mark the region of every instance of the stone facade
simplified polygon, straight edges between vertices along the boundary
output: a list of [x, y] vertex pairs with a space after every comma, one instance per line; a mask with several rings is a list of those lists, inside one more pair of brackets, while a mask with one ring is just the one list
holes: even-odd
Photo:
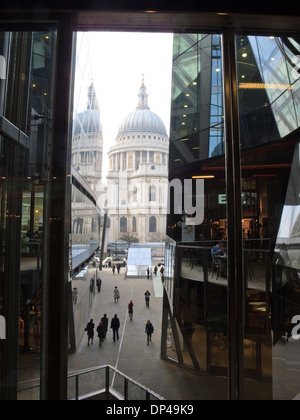
[[148, 106], [148, 97], [143, 79], [138, 98], [138, 107], [126, 117], [120, 126], [115, 145], [109, 150], [109, 173], [107, 179], [108, 184], [107, 199], [107, 204], [111, 221], [110, 242], [114, 242], [125, 237], [135, 237], [140, 242], [159, 242], [164, 240], [166, 231], [168, 180], [169, 140], [164, 123]]

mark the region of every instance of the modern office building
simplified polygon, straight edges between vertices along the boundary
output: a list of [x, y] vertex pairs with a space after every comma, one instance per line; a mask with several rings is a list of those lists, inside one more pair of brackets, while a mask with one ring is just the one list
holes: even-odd
[[139, 242], [161, 242], [165, 240], [166, 234], [166, 225], [168, 182], [169, 140], [164, 122], [158, 115], [150, 110], [147, 90], [143, 79], [139, 91], [137, 108], [127, 116], [121, 124], [116, 139], [116, 143], [109, 151], [110, 170], [108, 174], [107, 205], [111, 219], [110, 242], [114, 242], [128, 237]]
[[[65, 289], [65, 308], [69, 315], [65, 317], [66, 344], [67, 351], [76, 349], [76, 339], [80, 338], [73, 313], [72, 298], [72, 278], [86, 266], [100, 246], [100, 209], [97, 203], [98, 195], [93, 191], [91, 177], [84, 179], [79, 173], [80, 168], [67, 164], [68, 171], [66, 189], [62, 197], [59, 185], [61, 178], [55, 175], [51, 166], [53, 117], [53, 86], [55, 74], [55, 61], [57, 36], [55, 30], [30, 32], [1, 32], [1, 51], [5, 61], [5, 72], [1, 79], [1, 147], [2, 153], [1, 180], [1, 240], [2, 244], [1, 261], [2, 270], [1, 275], [0, 310], [6, 321], [6, 340], [1, 342], [1, 399], [16, 398], [19, 366], [27, 355], [32, 355], [32, 369], [36, 370], [43, 369], [43, 355], [45, 344], [42, 332], [45, 327], [47, 306], [46, 301], [55, 290], [55, 276], [51, 276], [51, 268], [61, 257], [61, 243], [57, 244], [57, 257], [48, 258], [50, 232], [54, 225], [60, 224], [62, 218], [50, 215], [49, 200], [52, 195], [56, 195], [58, 207], [66, 198], [65, 244], [67, 252], [64, 269]], [[94, 126], [88, 113], [98, 113], [93, 85], [88, 90], [88, 109], [77, 116], [74, 125], [76, 147], [84, 135], [89, 136], [88, 129], [99, 141], [99, 119]], [[101, 180], [101, 171], [94, 171], [93, 181], [97, 175]], [[73, 133], [71, 120], [68, 133]], [[101, 152], [99, 152], [99, 164], [101, 168]], [[83, 153], [89, 153], [87, 144]]]
[[[202, 4], [173, 2], [171, 7], [160, 2], [102, 2], [97, 10], [95, 4], [56, 1], [35, 7], [34, 12], [18, 1], [10, 0], [10, 10], [0, 10], [0, 190], [1, 194], [0, 309], [1, 321], [6, 320], [6, 338], [0, 340], [0, 399], [18, 399], [19, 350], [35, 351], [40, 365], [40, 399], [67, 399], [70, 312], [67, 303], [71, 292], [70, 273], [71, 195], [72, 185], [83, 191], [71, 170], [75, 43], [77, 31], [104, 30], [174, 32], [174, 51], [169, 180], [184, 185], [184, 180], [194, 180], [194, 203], [203, 198], [204, 221], [196, 226], [190, 225], [193, 214], [184, 210], [180, 215], [175, 205], [168, 219], [162, 347], [162, 357], [201, 376], [205, 380], [206, 394], [234, 400], [252, 398], [299, 400], [299, 268], [299, 58], [300, 54], [299, 5], [294, 1], [276, 4], [231, 2], [227, 5], [218, 1]], [[197, 195], [196, 180], [204, 181], [204, 197]], [[180, 203], [172, 188], [170, 203]]]
[[[240, 349], [243, 353], [244, 379], [256, 379], [258, 390], [263, 385], [265, 396], [279, 398], [293, 398], [300, 379], [286, 371], [286, 387], [279, 386], [277, 379], [282, 373], [281, 355], [290, 353], [293, 368], [298, 364], [298, 343], [291, 338], [294, 318], [299, 312], [298, 288], [299, 284], [299, 188], [297, 178], [299, 174], [299, 130], [300, 80], [295, 58], [300, 54], [299, 38], [287, 37], [238, 35], [235, 39], [236, 60], [241, 177], [241, 225], [242, 247], [240, 256], [243, 266], [239, 281], [242, 290], [243, 312], [237, 313], [236, 319], [242, 321], [243, 339]], [[173, 79], [170, 150], [170, 180], [200, 179], [204, 180], [204, 197], [197, 197], [195, 188], [193, 200], [204, 200], [204, 219], [202, 224], [189, 227], [192, 233], [187, 238], [184, 229], [187, 216], [177, 215], [172, 211], [168, 219], [168, 234], [171, 239], [167, 247], [166, 289], [162, 356], [201, 374], [228, 375], [230, 343], [229, 338], [229, 296], [228, 267], [230, 263], [228, 207], [234, 204], [226, 186], [226, 148], [224, 132], [225, 114], [223, 92], [223, 67], [221, 35], [175, 35], [174, 46]]]

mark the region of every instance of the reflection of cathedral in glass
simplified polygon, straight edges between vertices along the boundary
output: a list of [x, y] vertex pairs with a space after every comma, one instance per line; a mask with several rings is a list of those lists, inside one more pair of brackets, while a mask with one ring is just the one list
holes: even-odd
[[115, 145], [109, 150], [110, 170], [108, 176], [108, 206], [112, 223], [110, 234], [110, 241], [114, 242], [120, 239], [131, 237], [141, 242], [160, 242], [165, 238], [167, 203], [169, 139], [163, 122], [160, 117], [150, 110], [148, 103], [148, 94], [143, 80], [138, 97], [138, 107], [124, 119], [120, 126]]
[[93, 191], [100, 193], [100, 187], [102, 176], [102, 165], [103, 143], [102, 129], [100, 121], [100, 111], [98, 105], [94, 84], [92, 82], [88, 88], [86, 109], [82, 112], [76, 114], [73, 126], [72, 164], [76, 171], [78, 171], [85, 181], [89, 184]]

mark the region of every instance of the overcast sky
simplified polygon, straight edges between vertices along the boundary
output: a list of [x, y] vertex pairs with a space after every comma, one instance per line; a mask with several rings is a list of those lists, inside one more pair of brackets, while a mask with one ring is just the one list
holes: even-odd
[[103, 165], [105, 179], [108, 169], [108, 161], [107, 152], [114, 143], [120, 126], [124, 118], [138, 106], [138, 95], [142, 80], [142, 74], [144, 74], [145, 83], [149, 97], [149, 103], [150, 109], [161, 117], [169, 134], [170, 122], [170, 109], [173, 38], [173, 34], [127, 33], [99, 32], [88, 34], [89, 39], [91, 63], [93, 70], [93, 77], [99, 104], [103, 131], [104, 144]]

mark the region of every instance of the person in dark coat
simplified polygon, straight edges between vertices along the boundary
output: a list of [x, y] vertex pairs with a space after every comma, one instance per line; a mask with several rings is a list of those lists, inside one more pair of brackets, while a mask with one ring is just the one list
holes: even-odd
[[146, 307], [150, 308], [149, 307], [150, 303], [150, 297], [151, 295], [148, 289], [145, 293], [145, 297]]
[[101, 278], [97, 278], [96, 285], [97, 285], [98, 293], [102, 292], [101, 291], [102, 282]]
[[128, 310], [130, 321], [133, 321], [133, 309], [134, 305], [132, 299], [128, 305]]
[[88, 347], [91, 339], [93, 345], [94, 331], [95, 325], [93, 321], [93, 319], [91, 319], [89, 323], [88, 323], [86, 328], [85, 331], [87, 331], [88, 339]]
[[150, 320], [148, 320], [145, 328], [145, 332], [147, 335], [147, 344], [148, 346], [150, 341], [151, 342], [153, 331], [154, 333], [154, 328]]
[[106, 337], [108, 329], [108, 321], [107, 314], [104, 314], [103, 318], [101, 320], [103, 327], [105, 335], [104, 334], [104, 339], [106, 339]]
[[99, 346], [101, 347], [103, 342], [105, 338], [105, 333], [103, 325], [101, 321], [100, 320], [99, 326], [98, 324], [97, 330], [99, 341]]
[[120, 321], [116, 313], [115, 315], [111, 322], [111, 328], [113, 331], [113, 340], [115, 343], [116, 337], [118, 341], [119, 339], [119, 335]]

